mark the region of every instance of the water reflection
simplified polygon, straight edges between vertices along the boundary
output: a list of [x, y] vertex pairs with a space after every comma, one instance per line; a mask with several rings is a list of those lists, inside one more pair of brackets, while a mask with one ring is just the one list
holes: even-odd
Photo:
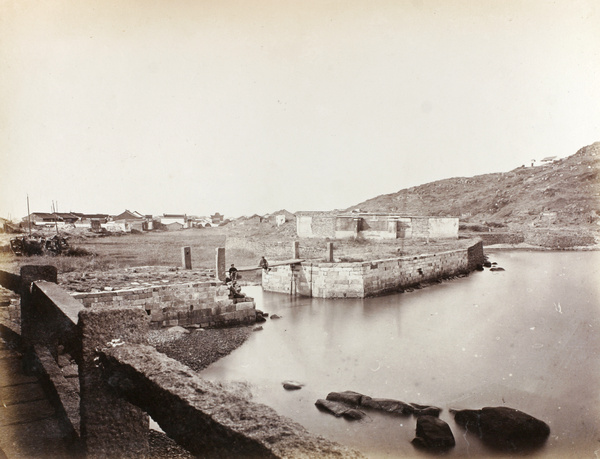
[[[299, 422], [312, 431], [361, 450], [371, 457], [390, 457], [422, 455], [409, 444], [415, 433], [415, 419], [369, 413], [369, 422], [354, 423], [333, 417], [316, 409], [314, 402], [332, 391], [352, 390], [375, 397], [395, 398], [407, 402], [436, 405], [444, 409], [441, 416], [451, 427], [458, 443], [449, 456], [487, 455], [491, 453], [478, 439], [469, 437], [453, 420], [447, 409], [480, 408], [486, 406], [510, 406], [542, 419], [551, 426], [551, 435], [540, 455], [573, 455], [575, 451], [591, 457], [598, 446], [600, 403], [598, 395], [600, 335], [599, 252], [557, 253], [504, 252], [490, 255], [506, 271], [474, 273], [470, 276], [409, 293], [362, 300], [336, 300], [297, 298], [254, 290], [249, 293], [257, 299], [259, 309], [283, 316], [278, 320], [267, 320], [262, 331], [254, 333], [246, 344], [202, 373], [208, 379], [245, 380], [252, 384], [255, 401], [264, 403]], [[306, 385], [299, 391], [284, 391], [281, 382], [294, 379]]]

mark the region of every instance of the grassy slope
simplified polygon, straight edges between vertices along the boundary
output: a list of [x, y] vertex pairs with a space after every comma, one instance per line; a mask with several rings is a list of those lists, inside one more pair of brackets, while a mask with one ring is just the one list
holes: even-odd
[[[347, 210], [359, 208], [364, 211], [396, 212], [412, 215], [460, 216], [462, 221], [503, 223], [513, 226], [533, 225], [540, 220], [541, 212], [557, 212], [556, 226], [575, 229], [596, 228], [600, 210], [600, 141], [583, 148], [573, 155], [548, 165], [533, 167], [521, 167], [509, 172], [488, 174], [467, 178], [461, 177], [442, 180], [380, 196], [355, 205]], [[590, 225], [590, 215], [593, 221]]]

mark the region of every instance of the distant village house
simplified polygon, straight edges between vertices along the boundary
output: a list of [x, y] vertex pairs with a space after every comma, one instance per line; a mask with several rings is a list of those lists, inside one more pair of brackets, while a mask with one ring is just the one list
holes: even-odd
[[191, 228], [191, 221], [186, 214], [164, 214], [160, 218], [160, 222], [164, 228], [169, 231], [180, 230], [184, 228]]
[[224, 220], [224, 216], [222, 215], [218, 212], [217, 212], [213, 215], [211, 215], [211, 219], [212, 225], [216, 226], [221, 224]]

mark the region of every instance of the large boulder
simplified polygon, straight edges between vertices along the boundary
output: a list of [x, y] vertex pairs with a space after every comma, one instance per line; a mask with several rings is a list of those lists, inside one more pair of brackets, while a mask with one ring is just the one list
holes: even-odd
[[438, 417], [441, 411], [441, 408], [433, 406], [416, 404], [417, 403], [410, 403], [413, 410], [413, 414], [416, 416], [423, 416], [425, 415]]
[[359, 393], [351, 391], [346, 391], [342, 392], [331, 392], [327, 395], [326, 399], [330, 401], [340, 402], [349, 405], [353, 406], [357, 406], [361, 405], [361, 401], [364, 396]]
[[485, 407], [480, 410], [450, 410], [454, 415], [456, 423], [479, 436], [483, 442], [492, 447], [501, 450], [514, 451], [534, 449], [542, 445], [549, 436], [550, 428], [546, 423], [530, 415], [515, 409], [507, 407]]
[[417, 417], [416, 436], [412, 441], [412, 444], [416, 447], [434, 450], [445, 450], [455, 446], [455, 440], [449, 425], [444, 421], [434, 416], [425, 415]]

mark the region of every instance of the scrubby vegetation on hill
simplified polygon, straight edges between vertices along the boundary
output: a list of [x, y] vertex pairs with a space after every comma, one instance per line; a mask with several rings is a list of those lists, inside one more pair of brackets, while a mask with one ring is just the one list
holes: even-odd
[[347, 210], [359, 209], [363, 211], [394, 212], [410, 215], [461, 216], [461, 221], [476, 224], [506, 225], [510, 227], [528, 226], [533, 227], [551, 225], [555, 227], [586, 229], [597, 229], [600, 216], [600, 141], [581, 149], [573, 155], [546, 165], [531, 167], [521, 167], [505, 173], [494, 173], [467, 178], [463, 177], [451, 178], [401, 190], [395, 193], [379, 196], [353, 206]]

